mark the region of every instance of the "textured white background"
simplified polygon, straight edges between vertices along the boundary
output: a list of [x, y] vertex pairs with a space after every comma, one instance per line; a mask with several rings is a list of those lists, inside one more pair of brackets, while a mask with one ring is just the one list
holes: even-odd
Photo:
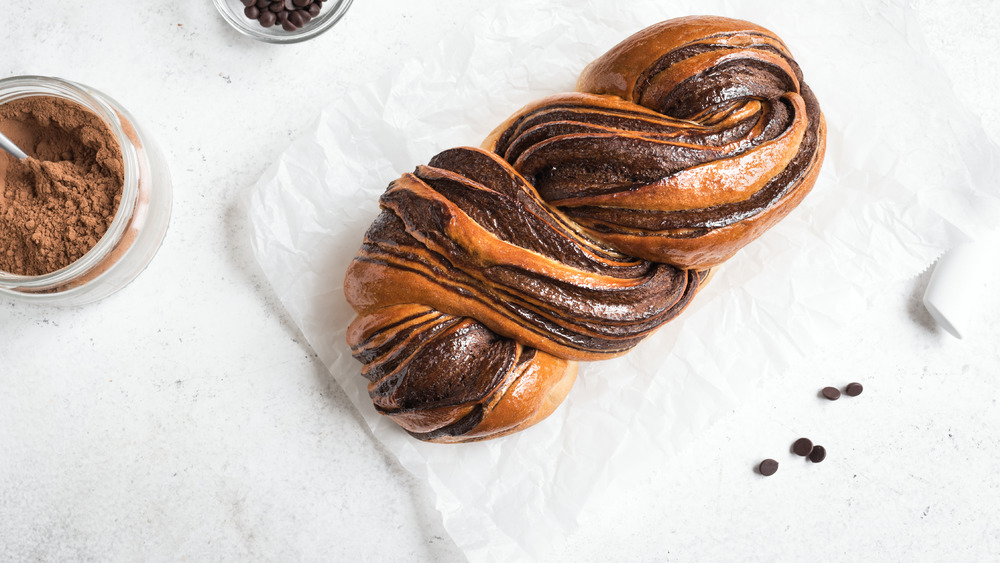
[[[209, 2], [168, 3], [104, 2], [100, 11], [51, 0], [20, 4], [0, 43], [0, 75], [39, 74], [67, 77], [102, 89], [126, 105], [163, 145], [174, 177], [174, 216], [164, 246], [148, 270], [127, 289], [98, 305], [79, 310], [28, 308], [0, 299], [0, 558], [66, 560], [462, 560], [462, 555], [446, 535], [425, 484], [409, 476], [373, 440], [359, 416], [283, 314], [249, 256], [239, 195], [331, 98], [378, 76], [397, 59], [421, 55], [443, 34], [464, 32], [463, 23], [483, 4], [464, 0], [359, 1], [333, 32], [304, 45], [277, 47], [250, 42], [228, 29]], [[561, 558], [623, 560], [820, 559], [988, 559], [1000, 552], [1000, 411], [995, 400], [1000, 388], [1000, 288], [993, 282], [973, 336], [961, 342], [936, 329], [918, 303], [927, 275], [889, 291], [886, 301], [858, 320], [856, 330], [822, 346], [780, 381], [770, 381], [669, 466], [624, 480], [585, 517]], [[963, 3], [961, 10], [939, 0], [915, 1], [930, 46], [955, 82], [960, 97], [981, 114], [990, 136], [999, 139], [1000, 6], [990, 0]], [[800, 435], [811, 436], [831, 451], [826, 463], [811, 466], [788, 455], [788, 445]], [[815, 397], [818, 387], [864, 381], [866, 394], [831, 404]], [[778, 475], [764, 480], [750, 470], [762, 456], [783, 462]]]

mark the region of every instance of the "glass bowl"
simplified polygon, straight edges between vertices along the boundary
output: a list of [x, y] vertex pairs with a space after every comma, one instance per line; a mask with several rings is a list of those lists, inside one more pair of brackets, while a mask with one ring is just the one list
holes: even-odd
[[244, 13], [245, 5], [239, 0], [214, 0], [215, 6], [226, 21], [239, 32], [254, 39], [265, 42], [278, 44], [302, 42], [314, 38], [331, 28], [345, 15], [353, 0], [327, 0], [318, 16], [302, 27], [293, 31], [286, 31], [279, 25], [275, 25], [269, 28], [262, 27], [256, 20], [248, 19]]

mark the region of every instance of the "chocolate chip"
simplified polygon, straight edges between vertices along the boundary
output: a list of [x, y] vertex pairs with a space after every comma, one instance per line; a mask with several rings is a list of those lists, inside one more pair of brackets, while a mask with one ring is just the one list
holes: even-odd
[[813, 449], [813, 444], [810, 439], [804, 437], [797, 440], [793, 443], [792, 449], [794, 453], [800, 456], [808, 456]]
[[311, 17], [316, 17], [320, 12], [322, 8], [321, 4], [318, 2], [314, 2], [308, 6], [307, 11]]
[[258, 19], [261, 26], [267, 28], [271, 27], [277, 22], [277, 17], [274, 13], [269, 11], [266, 11], [261, 13]]
[[819, 463], [823, 461], [826, 457], [826, 451], [824, 447], [820, 445], [815, 445], [809, 455], [809, 459], [815, 463]]
[[243, 5], [246, 7], [250, 7], [256, 3], [256, 0], [241, 0]]
[[761, 475], [767, 476], [771, 476], [777, 471], [778, 467], [778, 462], [772, 459], [765, 459], [759, 464], [758, 469]]
[[845, 390], [845, 394], [849, 396], [854, 397], [859, 395], [863, 392], [863, 388], [862, 384], [855, 382], [848, 384]]
[[298, 27], [302, 27], [306, 23], [306, 19], [307, 15], [304, 11], [297, 11], [290, 12], [288, 18], [289, 22]]
[[257, 19], [260, 15], [260, 9], [255, 6], [249, 6], [245, 8], [244, 12], [246, 16], [251, 19]]
[[841, 394], [839, 390], [833, 387], [824, 387], [821, 392], [824, 397], [831, 401], [836, 400], [840, 398]]
[[311, 0], [293, 0], [293, 3], [295, 7], [302, 8], [308, 5], [313, 1]]

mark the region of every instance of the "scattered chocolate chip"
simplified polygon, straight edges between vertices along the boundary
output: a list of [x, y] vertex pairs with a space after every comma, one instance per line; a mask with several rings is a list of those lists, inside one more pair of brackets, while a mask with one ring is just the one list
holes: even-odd
[[794, 453], [800, 456], [808, 456], [813, 449], [813, 444], [811, 440], [803, 437], [797, 440], [793, 444], [792, 449]]
[[819, 463], [823, 461], [826, 457], [826, 451], [824, 447], [820, 445], [815, 445], [809, 455], [810, 460], [815, 463]]
[[824, 387], [821, 392], [824, 397], [831, 401], [836, 400], [840, 398], [841, 394], [839, 390], [833, 387]]
[[845, 394], [849, 396], [854, 397], [860, 395], [863, 391], [863, 387], [861, 383], [854, 382], [847, 385], [845, 389]]
[[767, 476], [771, 476], [777, 471], [778, 467], [778, 462], [772, 459], [765, 459], [759, 464], [758, 469], [761, 475]]

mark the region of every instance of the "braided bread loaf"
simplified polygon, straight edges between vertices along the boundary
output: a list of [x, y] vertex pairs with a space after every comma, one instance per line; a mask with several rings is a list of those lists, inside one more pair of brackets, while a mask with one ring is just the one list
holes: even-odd
[[576, 379], [577, 361], [610, 358], [624, 353], [682, 311], [706, 281], [710, 271], [787, 214], [813, 186], [823, 158], [825, 127], [819, 107], [786, 46], [772, 33], [749, 22], [713, 17], [690, 17], [659, 23], [630, 37], [585, 68], [574, 93], [555, 95], [524, 107], [489, 135], [482, 148], [449, 149], [390, 184], [380, 201], [382, 209], [347, 272], [344, 292], [358, 315], [347, 333], [376, 407], [416, 437], [427, 441], [458, 442], [493, 438], [530, 426], [553, 412]]

